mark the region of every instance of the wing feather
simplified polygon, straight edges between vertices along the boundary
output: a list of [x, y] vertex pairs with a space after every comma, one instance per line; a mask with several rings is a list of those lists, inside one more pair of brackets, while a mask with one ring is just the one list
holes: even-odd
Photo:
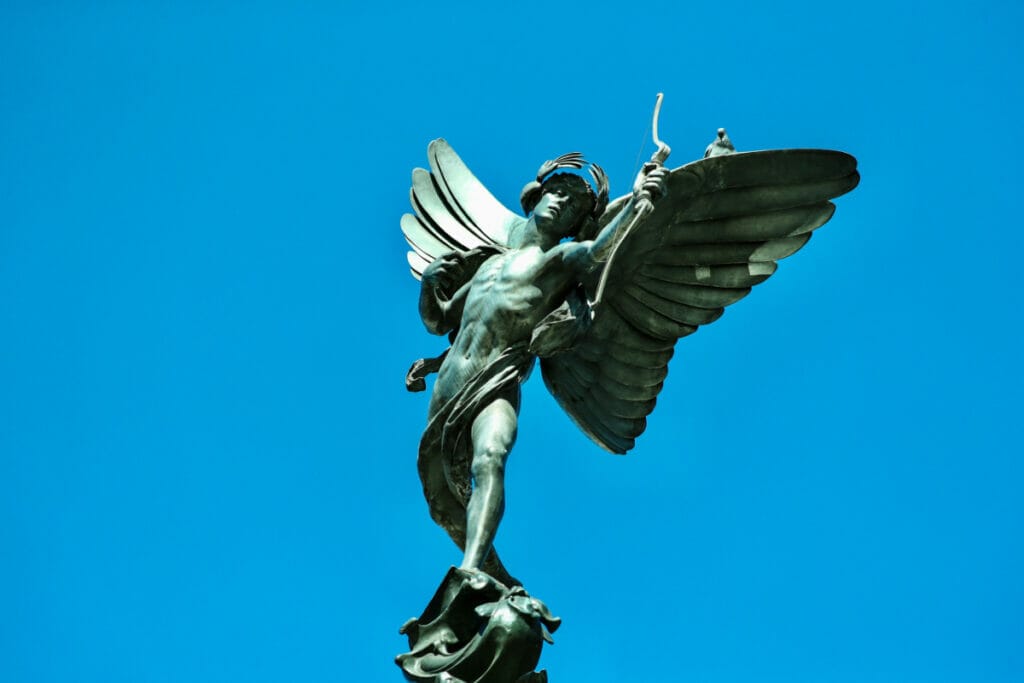
[[646, 306], [627, 296], [619, 296], [613, 301], [608, 301], [608, 305], [613, 306], [618, 314], [641, 335], [662, 339], [676, 339], [691, 334], [697, 330], [696, 326], [684, 324], [668, 317], [656, 310]]
[[672, 320], [687, 325], [697, 326], [711, 323], [718, 319], [724, 312], [724, 308], [702, 308], [690, 306], [677, 300], [673, 300], [650, 292], [636, 285], [630, 284], [624, 288], [624, 295], [629, 297], [643, 307], [652, 309]]
[[419, 218], [427, 220], [436, 227], [438, 232], [445, 234], [459, 248], [465, 250], [471, 249], [484, 243], [482, 239], [474, 233], [452, 213], [439, 194], [432, 175], [424, 169], [418, 168], [413, 170], [412, 183], [412, 189], [414, 197], [414, 207]]
[[[545, 383], [579, 428], [603, 448], [620, 454], [629, 450], [646, 427], [645, 417], [654, 409], [676, 340], [721, 317], [725, 307], [739, 300], [776, 271], [777, 262], [804, 247], [814, 230], [829, 221], [836, 208], [829, 200], [854, 188], [859, 180], [853, 156], [825, 150], [783, 150], [726, 155], [701, 160], [671, 171], [667, 179], [668, 195], [622, 240], [614, 261], [607, 264], [607, 286], [588, 333], [574, 349], [540, 361]], [[613, 201], [599, 222], [603, 227], [626, 206], [628, 197]]]
[[766, 192], [764, 187], [747, 187], [722, 190], [702, 195], [693, 202], [680, 217], [684, 220], [695, 221], [743, 216], [805, 205], [809, 196], [820, 197], [836, 197], [856, 187], [857, 179], [843, 178], [817, 182], [791, 185], [773, 186]]
[[664, 365], [657, 367], [647, 367], [625, 362], [614, 357], [609, 356], [602, 361], [602, 370], [608, 378], [621, 384], [633, 386], [656, 386], [664, 380], [665, 374]]
[[799, 235], [819, 227], [829, 220], [835, 211], [835, 205], [826, 201], [806, 206], [799, 206], [758, 214], [689, 222], [665, 233], [663, 245], [679, 245], [701, 243], [721, 243], [763, 241]]
[[423, 271], [429, 263], [429, 262], [414, 251], [407, 252], [407, 261], [413, 275], [417, 280], [421, 278]]
[[764, 281], [775, 272], [777, 265], [773, 262], [761, 262], [742, 265], [736, 264], [689, 266], [646, 264], [639, 269], [640, 274], [668, 282], [713, 288], [749, 288]]
[[604, 411], [597, 408], [594, 401], [588, 397], [574, 402], [571, 410], [566, 410], [581, 429], [600, 445], [616, 453], [624, 453], [634, 445], [634, 439], [625, 435], [636, 431], [636, 427], [643, 427], [644, 425], [631, 424], [627, 425], [608, 425], [608, 416]]
[[440, 187], [450, 202], [484, 240], [494, 244], [507, 245], [510, 231], [525, 219], [512, 212], [499, 202], [473, 174], [444, 139], [437, 139], [428, 145], [428, 156], [432, 169]]
[[777, 261], [799, 250], [810, 238], [811, 232], [799, 235], [761, 242], [718, 243], [710, 244], [690, 244], [678, 247], [670, 246], [653, 251], [649, 263], [667, 265], [702, 265], [741, 264], [766, 261]]
[[590, 377], [599, 372], [608, 379], [612, 389], [625, 392], [628, 388], [634, 391], [628, 391], [632, 397], [640, 397], [644, 400], [651, 397], [650, 391], [645, 389], [660, 386], [663, 381], [665, 374], [664, 366], [659, 368], [644, 368], [609, 359], [606, 359], [599, 364], [582, 360], [567, 367], [567, 378], [574, 379], [581, 385], [587, 384]]
[[734, 288], [702, 286], [678, 283], [651, 277], [643, 272], [635, 277], [636, 286], [652, 294], [699, 308], [716, 309], [732, 304], [745, 296], [751, 291], [751, 286]]
[[466, 251], [483, 246], [507, 246], [510, 232], [527, 220], [508, 210], [474, 176], [445, 140], [436, 140], [428, 146], [429, 171], [419, 168], [413, 170], [409, 201], [415, 214], [405, 214], [399, 223], [412, 250], [408, 257], [413, 277], [419, 278], [427, 264], [450, 251]]
[[653, 351], [627, 348], [620, 345], [610, 345], [604, 352], [595, 347], [581, 348], [580, 354], [581, 358], [596, 364], [604, 362], [617, 362], [627, 366], [654, 369], [664, 368], [673, 353], [673, 348], [666, 351]]
[[563, 387], [563, 391], [568, 397], [581, 402], [587, 402], [600, 401], [605, 411], [622, 418], [635, 419], [647, 416], [653, 410], [656, 397], [653, 396], [641, 399], [625, 399], [610, 392], [601, 385], [594, 385], [585, 390], [581, 390], [577, 385]]
[[573, 362], [563, 362], [560, 366], [561, 380], [568, 386], [577, 387], [575, 394], [584, 395], [593, 384], [592, 380], [596, 373], [602, 374], [602, 385], [611, 393], [625, 400], [636, 401], [646, 401], [657, 395], [662, 387], [666, 370], [661, 370], [661, 379], [656, 379], [650, 375], [643, 377], [630, 372], [622, 372], [621, 368], [600, 366], [588, 368], [585, 363]]
[[453, 245], [449, 244], [429, 230], [424, 223], [413, 214], [404, 214], [401, 219], [400, 225], [408, 243], [425, 258], [431, 258], [433, 254], [444, 253], [453, 249]]
[[595, 414], [591, 399], [585, 382], [578, 381], [569, 374], [569, 366], [552, 366], [543, 373], [545, 385], [570, 417], [585, 434], [605, 449], [617, 453], [625, 453], [632, 445], [632, 439], [608, 428], [600, 417]]

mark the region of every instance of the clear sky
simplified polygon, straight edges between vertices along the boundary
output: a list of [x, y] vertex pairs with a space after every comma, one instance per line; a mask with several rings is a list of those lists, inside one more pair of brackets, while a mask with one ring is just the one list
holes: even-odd
[[636, 164], [654, 150], [646, 138], [655, 92], [666, 92], [659, 132], [673, 148], [670, 166], [696, 159], [721, 125], [741, 150], [796, 147], [838, 148], [858, 156], [863, 181], [805, 248], [719, 322], [680, 342], [649, 430], [626, 458], [606, 454], [580, 434], [535, 378], [526, 386], [519, 442], [509, 462], [509, 508], [498, 539], [506, 564], [565, 621], [541, 660], [555, 683], [630, 681], [1024, 681], [1024, 526], [1020, 349], [1022, 4], [1000, 3], [519, 3], [504, 11], [479, 3], [342, 3], [5, 2], [0, 12], [0, 681], [20, 682], [398, 681], [399, 625], [421, 610], [459, 551], [427, 516], [414, 461], [428, 397], [403, 390], [408, 363], [444, 347], [421, 326], [399, 226], [413, 167], [426, 165], [426, 143], [442, 135], [508, 207], [542, 160], [576, 149], [606, 167], [614, 196], [627, 192]]

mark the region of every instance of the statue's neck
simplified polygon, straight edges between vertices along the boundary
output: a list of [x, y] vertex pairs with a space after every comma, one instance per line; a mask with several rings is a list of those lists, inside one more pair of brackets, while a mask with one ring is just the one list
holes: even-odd
[[559, 241], [541, 232], [537, 227], [532, 215], [528, 220], [513, 237], [509, 246], [513, 248], [524, 248], [533, 246], [537, 246], [546, 251], [554, 246]]

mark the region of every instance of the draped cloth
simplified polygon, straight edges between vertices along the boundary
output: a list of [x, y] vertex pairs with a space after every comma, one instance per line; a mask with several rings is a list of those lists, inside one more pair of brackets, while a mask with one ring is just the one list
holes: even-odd
[[[473, 452], [471, 430], [473, 422], [482, 409], [498, 398], [514, 392], [517, 400], [521, 384], [529, 375], [535, 358], [529, 351], [526, 343], [519, 343], [504, 350], [500, 355], [474, 375], [429, 421], [420, 442], [418, 461], [418, 469], [431, 516], [438, 525], [445, 529], [459, 547], [465, 550], [466, 536], [466, 510], [472, 490], [471, 467]], [[483, 566], [484, 571], [506, 585], [519, 585], [518, 581], [511, 577], [500, 562], [493, 547]]]

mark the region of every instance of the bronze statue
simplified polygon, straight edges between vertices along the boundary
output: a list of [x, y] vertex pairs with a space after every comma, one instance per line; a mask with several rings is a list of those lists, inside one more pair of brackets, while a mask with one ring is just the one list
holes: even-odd
[[[525, 218], [506, 209], [482, 185], [443, 139], [427, 147], [431, 170], [415, 169], [411, 197], [415, 213], [402, 216], [412, 273], [422, 281], [419, 311], [429, 332], [449, 335], [451, 346], [442, 356], [414, 363], [406, 379], [410, 390], [424, 390], [426, 374], [438, 372], [417, 462], [432, 517], [465, 552], [461, 568], [451, 571], [424, 616], [407, 624], [412, 652], [398, 659], [410, 680], [430, 680], [442, 674], [462, 680], [530, 680], [543, 637], [559, 623], [508, 574], [492, 546], [504, 507], [504, 465], [516, 437], [521, 386], [539, 356], [544, 383], [580, 429], [598, 445], [614, 453], [627, 453], [644, 429], [666, 375], [676, 341], [712, 321], [776, 270], [776, 262], [800, 249], [835, 210], [829, 200], [853, 189], [859, 180], [853, 156], [828, 150], [789, 150], [736, 153], [723, 128], [701, 159], [670, 171], [663, 166], [670, 150], [656, 135], [660, 94], [653, 127], [658, 150], [637, 177], [631, 194], [609, 202], [607, 177], [596, 163], [587, 167], [594, 186], [571, 172], [587, 165], [578, 152], [546, 162], [520, 195]], [[523, 603], [521, 633], [511, 629], [504, 645], [496, 646], [484, 622], [452, 614], [459, 603], [478, 613], [487, 605], [514, 604]]]

